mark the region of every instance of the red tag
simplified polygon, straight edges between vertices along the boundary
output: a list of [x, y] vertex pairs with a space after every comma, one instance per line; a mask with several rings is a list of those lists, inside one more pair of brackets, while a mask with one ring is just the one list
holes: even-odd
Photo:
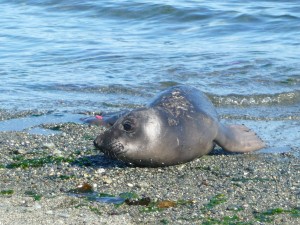
[[96, 115], [95, 118], [101, 120], [103, 119], [103, 117], [99, 115]]

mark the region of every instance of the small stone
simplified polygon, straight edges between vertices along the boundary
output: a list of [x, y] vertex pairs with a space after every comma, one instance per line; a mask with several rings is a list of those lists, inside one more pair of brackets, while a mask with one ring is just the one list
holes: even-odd
[[104, 183], [109, 184], [113, 183], [112, 182], [112, 180], [110, 178], [106, 177], [105, 177], [102, 179]]
[[147, 182], [142, 182], [144, 181], [140, 182], [136, 185], [136, 186], [140, 188], [146, 188], [150, 186]]
[[93, 186], [93, 190], [96, 191], [97, 191], [97, 186], [99, 186], [95, 183], [91, 186]]
[[227, 189], [227, 193], [229, 194], [233, 194], [234, 192], [234, 190], [232, 189]]
[[49, 210], [45, 212], [47, 213], [45, 214], [49, 215], [53, 215], [54, 214], [52, 210]]
[[27, 153], [26, 152], [24, 149], [18, 149], [13, 152], [15, 154], [19, 154], [23, 155]]
[[43, 149], [54, 149], [55, 147], [54, 143], [44, 143], [42, 146]]
[[98, 168], [100, 169], [96, 170], [96, 173], [101, 174], [105, 172], [105, 169], [103, 168]]
[[69, 218], [70, 216], [70, 215], [65, 213], [61, 213], [57, 215], [60, 217], [65, 218]]
[[29, 207], [24, 210], [27, 212], [35, 212], [33, 211], [37, 210], [32, 207]]
[[58, 220], [57, 223], [60, 224], [65, 224], [65, 221], [62, 220]]
[[53, 155], [58, 156], [63, 156], [62, 152], [59, 150], [55, 149], [52, 153]]
[[40, 204], [36, 203], [35, 203], [33, 207], [35, 209], [41, 209], [42, 207]]
[[249, 208], [249, 205], [248, 204], [244, 204], [242, 207], [245, 209]]
[[244, 207], [237, 205], [229, 205], [227, 208], [227, 210], [234, 211], [238, 211], [242, 209]]
[[133, 187], [134, 185], [130, 183], [127, 183], [128, 188], [129, 187]]
[[177, 167], [179, 171], [180, 170], [181, 171], [182, 170], [187, 166], [184, 164], [182, 164]]

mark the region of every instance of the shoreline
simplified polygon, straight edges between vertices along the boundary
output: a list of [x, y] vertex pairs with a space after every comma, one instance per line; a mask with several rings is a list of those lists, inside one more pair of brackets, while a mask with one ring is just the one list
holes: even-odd
[[[60, 131], [60, 133], [46, 136], [19, 132], [1, 132], [0, 142], [2, 146], [1, 150], [0, 189], [1, 193], [0, 216], [0, 224], [64, 224], [215, 224], [227, 224], [231, 222], [235, 224], [299, 224], [300, 218], [300, 184], [299, 159], [292, 153], [270, 154], [211, 154], [181, 165], [159, 168], [151, 168], [129, 167], [116, 161], [107, 159], [93, 147], [92, 141], [102, 128], [72, 123], [43, 125], [49, 129]], [[141, 199], [150, 199], [150, 203], [146, 205], [131, 205], [124, 203], [118, 206], [111, 203], [103, 203], [99, 196], [109, 196], [113, 199], [123, 193], [130, 202], [141, 203]], [[83, 193], [78, 196], [70, 195], [70, 191], [84, 184], [90, 185], [92, 192], [87, 195]], [[292, 152], [300, 152], [300, 148], [295, 147]]]

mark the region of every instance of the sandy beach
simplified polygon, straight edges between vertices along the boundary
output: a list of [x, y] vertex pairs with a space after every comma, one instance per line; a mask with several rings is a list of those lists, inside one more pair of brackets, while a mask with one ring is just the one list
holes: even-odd
[[[79, 1], [75, 0], [21, 1], [2, 0], [1, 5], [0, 85], [0, 225], [34, 225], [147, 224], [260, 225], [300, 225], [300, 71], [299, 55], [300, 49], [300, 9], [299, 0], [235, 1]], [[200, 99], [195, 90], [187, 88], [184, 95], [191, 96], [191, 101], [173, 92], [172, 97], [163, 97], [160, 93], [176, 85], [192, 86], [207, 95], [215, 107], [222, 124], [247, 126], [265, 142], [267, 148], [246, 154], [227, 153], [217, 146], [210, 154], [181, 165], [153, 168], [130, 166], [116, 160], [109, 159], [93, 146], [93, 140], [106, 128], [86, 125], [88, 117], [107, 118], [122, 112], [156, 105], [166, 112], [150, 111], [142, 125], [147, 134], [146, 142], [154, 149], [162, 149], [166, 158], [160, 163], [165, 163], [175, 155], [167, 152], [165, 147], [177, 143], [181, 150], [191, 151], [195, 140], [206, 140], [207, 135], [229, 150], [231, 142], [222, 137], [208, 117], [196, 114], [200, 107], [202, 113], [215, 114], [207, 102], [200, 97], [201, 107], [194, 105]], [[191, 119], [183, 127], [179, 127], [181, 113], [185, 118], [200, 119], [194, 124]], [[133, 140], [132, 125], [123, 121], [123, 128]], [[130, 143], [124, 147], [133, 146], [135, 150], [146, 150], [144, 142], [138, 146]], [[157, 132], [165, 123], [175, 127], [165, 132]], [[144, 158], [156, 161], [153, 152]], [[123, 147], [112, 138], [113, 145], [119, 149]], [[175, 129], [177, 134], [176, 139], [169, 138]], [[196, 131], [195, 127], [201, 127], [203, 134]], [[241, 138], [243, 143], [248, 142], [249, 138]], [[249, 149], [256, 145], [250, 140]], [[234, 143], [235, 150], [243, 150]], [[138, 139], [145, 136], [138, 133]]]
[[300, 223], [300, 178], [299, 155], [300, 149], [295, 147], [291, 152], [275, 154], [225, 154], [218, 148], [211, 154], [182, 165], [160, 168], [148, 168], [130, 167], [119, 162], [107, 159], [93, 147], [92, 139], [103, 130], [98, 127], [72, 123], [50, 124], [41, 126], [58, 133], [50, 135], [40, 135], [23, 132], [1, 132], [0, 139], [1, 146], [0, 159], [0, 189], [1, 193], [0, 214], [0, 224], [91, 224], [296, 224]]

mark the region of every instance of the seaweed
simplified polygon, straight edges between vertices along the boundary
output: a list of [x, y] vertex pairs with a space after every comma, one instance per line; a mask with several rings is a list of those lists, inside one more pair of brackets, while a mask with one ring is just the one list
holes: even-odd
[[40, 201], [42, 197], [42, 195], [37, 193], [34, 191], [25, 191], [25, 193], [24, 194], [28, 196], [33, 197], [34, 200], [36, 201]]
[[161, 219], [160, 222], [161, 223], [165, 225], [166, 225], [170, 223], [171, 222], [166, 219]]
[[262, 182], [275, 181], [274, 179], [264, 178], [256, 177], [254, 178], [232, 178], [231, 181], [236, 182], [240, 182], [244, 183], [249, 181]]
[[14, 192], [14, 190], [8, 189], [6, 190], [4, 190], [0, 191], [0, 194], [3, 195], [12, 195]]
[[47, 164], [54, 164], [69, 163], [73, 163], [78, 165], [79, 166], [90, 166], [94, 165], [94, 164], [90, 157], [85, 157], [75, 158], [75, 156], [71, 155], [69, 157], [55, 156], [49, 155], [44, 157], [36, 158], [26, 158], [23, 156], [17, 156], [13, 157], [14, 162], [8, 164], [3, 167], [8, 169], [23, 168], [23, 169], [30, 168], [34, 168], [41, 167]]
[[208, 203], [204, 205], [202, 209], [200, 209], [204, 212], [208, 212], [206, 211], [210, 210], [216, 206], [223, 203], [227, 201], [227, 199], [225, 195], [223, 194], [217, 194], [216, 196], [212, 197]]
[[239, 217], [236, 215], [232, 216], [226, 216], [220, 219], [215, 219], [210, 217], [205, 219], [202, 223], [202, 225], [250, 225], [254, 223], [252, 222], [245, 222], [241, 221]]
[[154, 212], [169, 208], [174, 207], [191, 204], [195, 202], [191, 200], [183, 200], [173, 201], [169, 200], [153, 201], [148, 197], [140, 197], [134, 192], [125, 192], [121, 193], [117, 196], [105, 193], [99, 193], [95, 192], [90, 184], [85, 183], [80, 185], [75, 188], [67, 191], [72, 195], [85, 198], [86, 200], [96, 202], [111, 203], [118, 207], [124, 204], [131, 206], [143, 206], [140, 208], [140, 212]]
[[260, 222], [273, 222], [275, 218], [274, 217], [275, 215], [282, 214], [289, 214], [294, 217], [300, 217], [300, 210], [299, 208], [285, 209], [279, 208], [275, 208], [273, 209], [269, 209], [265, 211], [261, 212], [253, 212], [253, 214], [256, 220]]
[[48, 177], [54, 179], [67, 180], [75, 178], [75, 175], [52, 175], [54, 176], [50, 176]]
[[97, 215], [102, 215], [101, 211], [98, 209], [100, 208], [89, 206], [89, 209], [94, 213]]
[[141, 209], [138, 211], [143, 212], [149, 213], [152, 212], [162, 211], [163, 209], [158, 207], [157, 204], [157, 202], [154, 202], [150, 201], [148, 205], [145, 207], [139, 208]]
[[134, 192], [122, 192], [124, 193], [120, 193], [119, 196], [120, 197], [126, 199], [137, 199], [140, 197]]
[[15, 159], [15, 162], [8, 164], [5, 167], [9, 169], [21, 168], [26, 169], [24, 168], [40, 167], [44, 166], [46, 164], [50, 164], [50, 163], [54, 164], [58, 164], [64, 162], [70, 162], [68, 163], [74, 162], [74, 160], [73, 158], [69, 158], [54, 156], [47, 156], [45, 157], [29, 159], [26, 159], [22, 157], [19, 157]]

